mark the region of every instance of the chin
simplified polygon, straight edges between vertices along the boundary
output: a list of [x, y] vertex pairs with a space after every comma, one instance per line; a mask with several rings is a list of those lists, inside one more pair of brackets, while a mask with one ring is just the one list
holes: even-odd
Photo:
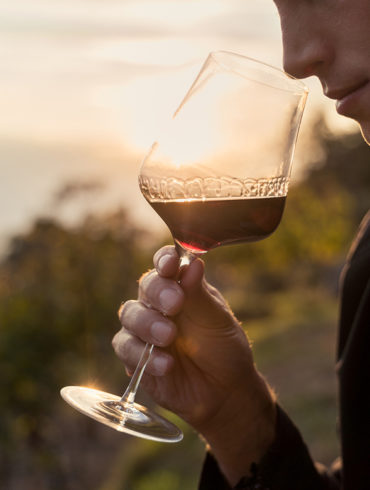
[[366, 143], [370, 146], [370, 121], [365, 121], [367, 122], [361, 122], [359, 123], [361, 130], [362, 135]]

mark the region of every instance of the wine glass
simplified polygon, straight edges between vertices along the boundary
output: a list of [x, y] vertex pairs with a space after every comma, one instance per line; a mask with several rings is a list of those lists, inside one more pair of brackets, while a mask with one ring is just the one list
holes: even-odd
[[[180, 257], [180, 269], [195, 258], [220, 245], [261, 240], [273, 233], [281, 219], [287, 194], [293, 155], [308, 92], [304, 84], [278, 69], [258, 61], [231, 52], [219, 51], [209, 55], [196, 79], [160, 137], [152, 146], [143, 162], [139, 177], [140, 188], [145, 198], [168, 226]], [[136, 392], [153, 348], [147, 344], [129, 384], [122, 397], [85, 387], [64, 387], [61, 392], [64, 399], [79, 411], [119, 431], [148, 439], [166, 442], [176, 442], [182, 439], [182, 432], [173, 424], [135, 401]]]

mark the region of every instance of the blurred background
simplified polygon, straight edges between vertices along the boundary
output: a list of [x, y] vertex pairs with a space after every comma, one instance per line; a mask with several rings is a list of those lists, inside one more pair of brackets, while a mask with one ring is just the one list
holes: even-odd
[[[136, 181], [141, 162], [163, 122], [176, 107], [210, 50], [232, 50], [281, 67], [279, 20], [271, 0], [64, 0], [20, 0], [0, 6], [0, 106], [0, 177], [0, 487], [12, 490], [28, 489], [99, 490], [190, 490], [196, 488], [204, 451], [203, 444], [189, 427], [169, 414], [185, 431], [185, 439], [177, 445], [153, 443], [118, 434], [75, 412], [62, 401], [58, 392], [63, 385], [84, 384], [120, 394], [128, 380], [110, 345], [118, 324], [116, 313], [121, 301], [135, 296], [137, 277], [151, 266], [152, 251], [171, 240], [164, 225], [141, 196]], [[337, 456], [335, 356], [339, 274], [352, 237], [370, 203], [370, 154], [355, 124], [336, 115], [333, 105], [322, 98], [317, 81], [307, 80], [311, 91], [296, 154], [292, 183], [283, 222], [272, 237], [261, 243], [215, 250], [206, 257], [208, 279], [223, 292], [253, 341], [257, 365], [277, 392], [281, 402], [299, 426], [315, 458], [327, 464]], [[143, 392], [138, 398], [150, 404]]]

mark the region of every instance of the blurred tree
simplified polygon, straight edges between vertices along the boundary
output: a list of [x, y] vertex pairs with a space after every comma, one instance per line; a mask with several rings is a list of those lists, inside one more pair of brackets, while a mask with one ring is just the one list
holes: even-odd
[[[27, 488], [75, 490], [99, 488], [110, 467], [118, 468], [128, 461], [125, 446], [130, 440], [121, 436], [81, 417], [75, 426], [71, 422], [74, 412], [62, 403], [57, 392], [62, 385], [101, 381], [108, 391], [119, 392], [124, 385], [123, 370], [112, 352], [111, 339], [119, 325], [116, 314], [121, 300], [136, 296], [136, 279], [150, 265], [152, 251], [160, 245], [160, 240], [150, 238], [130, 222], [127, 212], [120, 210], [104, 217], [90, 216], [74, 229], [51, 219], [39, 219], [27, 231], [11, 240], [7, 253], [0, 263], [0, 452], [0, 487], [10, 489]], [[332, 298], [334, 304], [338, 275], [352, 236], [362, 216], [370, 206], [370, 150], [357, 135], [332, 136], [328, 133], [322, 120], [318, 120], [313, 132], [322, 149], [319, 161], [313, 161], [305, 179], [290, 190], [283, 222], [271, 238], [258, 243], [222, 248], [213, 251], [206, 257], [208, 279], [222, 290], [241, 320], [256, 320], [256, 336], [261, 338], [261, 359], [271, 377], [284, 365], [287, 388], [294, 399], [293, 389], [303, 389], [301, 380], [295, 388], [287, 374], [295, 371], [290, 363], [301, 366], [297, 371], [303, 373], [305, 363], [316, 363], [325, 373], [332, 361], [326, 354], [334, 341], [330, 324], [336, 322], [323, 304]], [[195, 464], [180, 450], [165, 454], [171, 466], [164, 468], [162, 451], [154, 451], [150, 466], [145, 460], [148, 476], [138, 461], [132, 471], [124, 470], [133, 488], [147, 488], [155, 474], [161, 490], [189, 489], [177, 475], [184, 475]], [[298, 347], [315, 333], [324, 346], [308, 358], [298, 354]], [[84, 192], [97, 192], [96, 185], [70, 184], [58, 196], [59, 201], [75, 195], [81, 187]], [[335, 419], [334, 405], [320, 394], [325, 403], [327, 417]], [[307, 411], [307, 402], [300, 398], [291, 403], [303, 413]], [[108, 488], [124, 488], [110, 476]], [[119, 460], [111, 462], [112, 454], [119, 445], [122, 450], [118, 455]], [[329, 375], [325, 389], [332, 382]], [[307, 328], [296, 329], [297, 324]]]
[[315, 286], [318, 282], [336, 292], [339, 273], [354, 234], [363, 216], [370, 207], [370, 149], [363, 141], [359, 133], [334, 136], [329, 132], [321, 116], [313, 129], [313, 134], [323, 151], [313, 153], [321, 156], [320, 161], [309, 161], [305, 179], [292, 186], [289, 192], [284, 215], [281, 224], [271, 237], [261, 242], [222, 248], [212, 251], [206, 258], [209, 265], [207, 269], [209, 277], [216, 285], [222, 286], [227, 297], [235, 298], [234, 308], [243, 320], [250, 315], [262, 316], [271, 313], [268, 300], [262, 304], [257, 298], [261, 294], [274, 293], [282, 289]]
[[[41, 466], [51, 464], [50, 454], [47, 450], [44, 427], [54, 408], [59, 388], [64, 385], [96, 380], [109, 373], [110, 382], [114, 384], [114, 357], [111, 347], [112, 334], [119, 326], [116, 313], [121, 300], [135, 295], [135, 284], [138, 273], [143, 267], [143, 251], [138, 245], [141, 235], [130, 222], [123, 210], [101, 218], [88, 217], [81, 226], [71, 230], [65, 229], [62, 225], [50, 220], [38, 220], [29, 232], [12, 240], [9, 251], [0, 268], [0, 323], [1, 327], [0, 364], [2, 387], [0, 394], [0, 441], [3, 458], [0, 462], [0, 469], [3, 474], [15, 468], [9, 461], [21, 446], [29, 447]], [[124, 384], [123, 369], [119, 381], [119, 391]]]

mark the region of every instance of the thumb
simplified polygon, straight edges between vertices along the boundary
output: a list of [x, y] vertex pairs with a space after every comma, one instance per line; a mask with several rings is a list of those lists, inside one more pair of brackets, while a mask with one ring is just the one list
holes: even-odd
[[204, 263], [201, 259], [197, 258], [184, 270], [181, 279], [180, 284], [184, 291], [185, 295], [185, 299], [184, 310], [194, 323], [203, 328], [224, 328], [231, 325], [235, 326], [236, 320], [227, 303], [220, 292], [206, 281], [204, 273], [205, 268]]

